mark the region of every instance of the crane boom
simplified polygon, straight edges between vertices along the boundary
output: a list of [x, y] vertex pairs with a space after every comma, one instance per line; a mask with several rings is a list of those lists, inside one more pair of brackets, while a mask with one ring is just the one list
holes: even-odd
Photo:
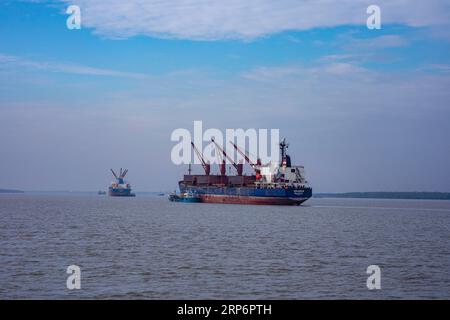
[[[261, 166], [261, 161], [258, 157], [256, 164], [252, 162], [247, 154], [239, 149], [238, 146], [231, 141], [230, 142], [238, 153], [240, 153], [254, 170], [256, 174], [256, 178], [257, 180], [261, 179], [261, 177], [260, 172], [261, 172], [259, 167]], [[238, 172], [238, 176], [242, 174], [242, 165], [241, 163], [237, 166], [239, 166]]]
[[217, 142], [212, 138], [211, 140], [219, 150], [230, 162], [234, 166], [236, 170], [238, 170], [238, 166], [231, 157], [229, 157], [227, 153], [223, 150]]
[[191, 145], [200, 161], [201, 161], [201, 163], [206, 175], [209, 175], [210, 171], [210, 165], [204, 161], [204, 160], [202, 155], [193, 142], [191, 140]]
[[113, 170], [114, 169], [110, 169], [113, 175], [117, 180], [118, 178], [116, 174]]
[[231, 140], [230, 142], [233, 146], [237, 152], [241, 154], [249, 164], [251, 166], [254, 168], [257, 165], [253, 163], [247, 155], [247, 154], [240, 150], [236, 144], [234, 144]]

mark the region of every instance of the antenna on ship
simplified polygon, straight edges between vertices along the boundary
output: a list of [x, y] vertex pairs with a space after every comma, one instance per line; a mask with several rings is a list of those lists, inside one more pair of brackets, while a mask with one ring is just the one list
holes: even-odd
[[283, 139], [279, 144], [281, 156], [281, 166], [288, 167], [292, 166], [291, 165], [290, 157], [286, 152], [289, 146], [290, 145], [286, 142], [286, 138], [283, 138]]

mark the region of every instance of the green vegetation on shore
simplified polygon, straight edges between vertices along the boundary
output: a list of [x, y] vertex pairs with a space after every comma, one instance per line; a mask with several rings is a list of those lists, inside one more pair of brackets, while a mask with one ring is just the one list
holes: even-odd
[[361, 198], [384, 199], [413, 199], [436, 200], [450, 200], [450, 193], [438, 192], [350, 192], [346, 193], [319, 193], [313, 194], [313, 197], [320, 198]]

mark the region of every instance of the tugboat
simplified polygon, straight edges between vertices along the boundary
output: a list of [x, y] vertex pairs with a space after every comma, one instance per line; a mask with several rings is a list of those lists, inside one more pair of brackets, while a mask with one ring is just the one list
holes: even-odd
[[180, 202], [193, 203], [197, 203], [201, 202], [201, 198], [197, 195], [191, 192], [184, 192], [179, 194], [173, 193], [169, 195], [169, 200], [173, 202]]
[[133, 197], [136, 195], [135, 194], [131, 192], [131, 185], [123, 180], [128, 171], [128, 169], [126, 169], [122, 171], [121, 167], [120, 170], [119, 175], [116, 174], [112, 168], [111, 171], [116, 180], [116, 181], [112, 182], [108, 189], [108, 192], [109, 196], [116, 197]]

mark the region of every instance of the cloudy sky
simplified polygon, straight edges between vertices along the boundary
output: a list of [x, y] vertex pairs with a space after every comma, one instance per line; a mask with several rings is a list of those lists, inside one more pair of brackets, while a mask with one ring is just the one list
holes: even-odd
[[[193, 120], [202, 120], [205, 128], [279, 128], [281, 136], [288, 138], [293, 162], [305, 165], [307, 177], [316, 192], [362, 191], [450, 191], [450, 3], [444, 0], [424, 1], [393, 0], [389, 1], [270, 0], [177, 0], [172, 1], [68, 0], [1, 1], [0, 9], [0, 187], [30, 190], [103, 190], [111, 180], [109, 168], [129, 168], [128, 178], [137, 191], [173, 190], [186, 167], [171, 164], [170, 152], [175, 143], [169, 140], [173, 130], [179, 128], [193, 129]], [[379, 31], [366, 28], [367, 7], [376, 3], [381, 9], [382, 27]], [[81, 9], [82, 30], [69, 30], [66, 26], [68, 5], [78, 5]]]

